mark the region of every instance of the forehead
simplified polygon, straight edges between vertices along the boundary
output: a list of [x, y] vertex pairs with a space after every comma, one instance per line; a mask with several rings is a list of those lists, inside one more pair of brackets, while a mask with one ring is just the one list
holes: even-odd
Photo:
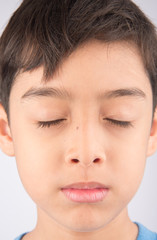
[[32, 87], [37, 87], [54, 86], [63, 86], [69, 90], [77, 92], [80, 86], [84, 92], [89, 92], [89, 90], [86, 86], [92, 87], [93, 86], [95, 90], [101, 91], [101, 88], [104, 87], [107, 89], [115, 88], [132, 87], [140, 87], [149, 94], [151, 94], [151, 90], [150, 83], [143, 65], [142, 59], [138, 51], [137, 47], [132, 44], [124, 42], [119, 42], [106, 44], [98, 41], [92, 41], [79, 47], [67, 58], [61, 63], [58, 69], [54, 72], [53, 76], [48, 79], [44, 79], [43, 74], [44, 69], [41, 67], [30, 72], [25, 72], [18, 75], [15, 82], [13, 86], [13, 91], [16, 91], [20, 94], [24, 93]]

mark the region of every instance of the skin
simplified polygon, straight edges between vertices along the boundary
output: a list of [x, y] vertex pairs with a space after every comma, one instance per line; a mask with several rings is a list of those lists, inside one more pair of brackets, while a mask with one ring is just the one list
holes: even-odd
[[[135, 46], [122, 42], [108, 45], [97, 41], [92, 41], [77, 49], [67, 58], [49, 81], [44, 84], [43, 77], [43, 68], [41, 67], [31, 72], [27, 72], [19, 74], [11, 91], [9, 106], [10, 106], [10, 126], [8, 123], [6, 113], [1, 105], [0, 110], [1, 119], [0, 138], [1, 149], [7, 154], [16, 157], [17, 166], [21, 180], [26, 190], [37, 206], [38, 218], [36, 228], [22, 239], [26, 240], [48, 240], [52, 239], [73, 240], [78, 239], [95, 240], [99, 239], [110, 240], [116, 239], [127, 240], [135, 240], [138, 233], [138, 228], [128, 217], [127, 206], [139, 187], [144, 173], [146, 158], [156, 152], [157, 132], [157, 117], [155, 112], [152, 123], [152, 93], [150, 83], [143, 66], [142, 60]], [[66, 198], [61, 191], [61, 187], [77, 182], [89, 182], [96, 181], [109, 186], [109, 192], [103, 201], [93, 204], [72, 202]], [[31, 87], [52, 87], [66, 90], [73, 98], [69, 99], [47, 96], [31, 96], [20, 99]], [[113, 90], [137, 88], [144, 92], [145, 97], [135, 96], [127, 96], [97, 98], [98, 94]], [[51, 121], [58, 119], [66, 119], [58, 125], [40, 128], [38, 122]], [[117, 125], [111, 119], [131, 123], [127, 126]], [[72, 160], [77, 158], [77, 162]]]

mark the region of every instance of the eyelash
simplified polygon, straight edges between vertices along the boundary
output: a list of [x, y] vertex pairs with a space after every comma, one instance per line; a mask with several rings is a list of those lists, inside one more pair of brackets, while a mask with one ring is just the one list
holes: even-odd
[[59, 119], [57, 120], [45, 122], [38, 122], [38, 127], [41, 128], [46, 128], [47, 127], [48, 128], [52, 126], [53, 125], [58, 125], [63, 121], [66, 119]]
[[[123, 128], [127, 128], [132, 127], [132, 126], [131, 122], [125, 121], [121, 121], [113, 119], [106, 118], [102, 120], [106, 120], [110, 123], [116, 126], [122, 127]], [[57, 120], [45, 122], [38, 122], [38, 127], [41, 128], [48, 128], [52, 126], [58, 125], [65, 120], [67, 119], [59, 119]]]
[[106, 118], [105, 120], [106, 120], [110, 123], [114, 125], [119, 126], [125, 128], [133, 127], [134, 126], [130, 123], [132, 122], [126, 121], [121, 121], [113, 119]]

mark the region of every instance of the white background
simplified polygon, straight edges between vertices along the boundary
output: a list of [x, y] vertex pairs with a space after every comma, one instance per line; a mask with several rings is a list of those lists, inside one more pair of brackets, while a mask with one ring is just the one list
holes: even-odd
[[[0, 150], [0, 240], [13, 240], [15, 237], [24, 232], [29, 231], [35, 227], [36, 221], [36, 209], [35, 205], [30, 198], [24, 189], [17, 172], [16, 163], [14, 158], [9, 157], [5, 156]], [[147, 159], [147, 163], [144, 178], [140, 188], [132, 201], [129, 206], [129, 213], [132, 220], [140, 222], [149, 228], [149, 229], [157, 232], [157, 153], [151, 157]], [[0, 0], [0, 35], [13, 11], [18, 7], [18, 5], [22, 2], [17, 0]], [[133, 1], [136, 2], [157, 26], [157, 0], [137, 0]]]

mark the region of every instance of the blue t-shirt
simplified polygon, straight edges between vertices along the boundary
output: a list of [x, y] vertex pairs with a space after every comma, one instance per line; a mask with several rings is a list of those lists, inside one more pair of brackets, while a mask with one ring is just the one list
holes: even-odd
[[21, 240], [23, 236], [27, 234], [28, 233], [24, 233], [22, 234], [13, 240]]
[[137, 240], [157, 240], [157, 233], [151, 231], [144, 227], [142, 224], [136, 223], [138, 225], [139, 231], [138, 235]]
[[[146, 228], [141, 224], [139, 223], [135, 223], [138, 225], [139, 231], [138, 235], [137, 240], [157, 240], [157, 233], [155, 233], [151, 231]], [[22, 238], [26, 233], [25, 233], [21, 235], [15, 239], [13, 240], [21, 240]]]

